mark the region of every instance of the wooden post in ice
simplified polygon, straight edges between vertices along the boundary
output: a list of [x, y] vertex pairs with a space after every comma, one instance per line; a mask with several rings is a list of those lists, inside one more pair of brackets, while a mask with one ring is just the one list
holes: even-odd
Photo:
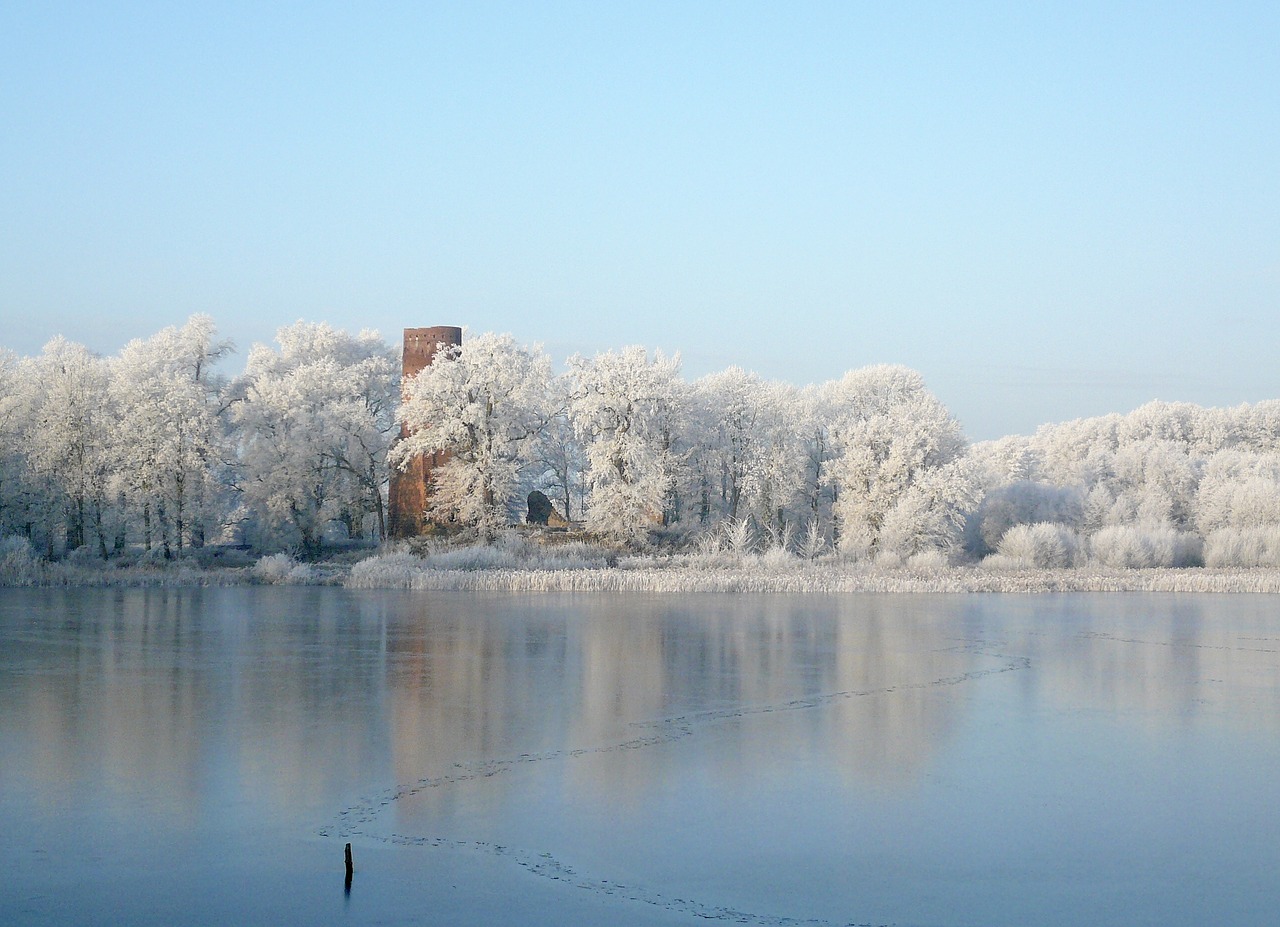
[[352, 847], [350, 843], [345, 844], [345, 887], [348, 892], [350, 890], [353, 873], [353, 866]]

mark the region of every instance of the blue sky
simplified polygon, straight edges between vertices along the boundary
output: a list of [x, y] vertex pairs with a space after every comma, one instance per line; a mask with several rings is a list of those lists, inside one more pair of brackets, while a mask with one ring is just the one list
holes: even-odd
[[581, 3], [115, 4], [5, 3], [0, 20], [0, 346], [31, 355], [56, 333], [112, 354], [126, 341], [206, 311], [242, 351], [300, 317], [397, 337], [405, 325], [460, 324], [542, 342], [555, 359], [634, 344], [681, 351], [690, 378], [736, 363], [767, 376], [806, 384], [875, 362], [916, 367], [976, 440], [1032, 430], [1043, 422], [1129, 409], [1154, 398], [1220, 405], [1280, 397], [1280, 4]]

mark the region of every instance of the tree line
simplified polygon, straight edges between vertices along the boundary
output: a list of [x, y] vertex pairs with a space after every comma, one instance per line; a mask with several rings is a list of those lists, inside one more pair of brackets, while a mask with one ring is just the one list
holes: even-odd
[[242, 375], [228, 380], [216, 368], [231, 350], [207, 316], [193, 316], [186, 324], [128, 344], [115, 357], [102, 357], [59, 336], [34, 358], [0, 354], [0, 533], [23, 535], [48, 556], [87, 548], [104, 559], [134, 550], [169, 558], [213, 542], [243, 543], [260, 550], [294, 547], [311, 556], [319, 552], [326, 536], [376, 533], [383, 522], [386, 462], [399, 395], [398, 354], [375, 334], [350, 335], [323, 324], [298, 323], [278, 330], [276, 347], [254, 346]]
[[801, 387], [765, 380], [736, 366], [689, 382], [681, 376], [679, 357], [634, 347], [569, 360], [559, 375], [541, 347], [518, 344], [510, 335], [468, 334], [462, 346], [442, 346], [429, 368], [402, 384], [399, 351], [373, 333], [348, 334], [318, 322], [281, 327], [274, 346], [254, 345], [241, 375], [227, 378], [217, 371], [231, 349], [205, 315], [184, 324], [130, 343], [110, 358], [58, 337], [34, 358], [0, 352], [0, 534], [23, 536], [49, 557], [75, 551], [105, 559], [132, 554], [169, 558], [217, 542], [317, 556], [325, 544], [353, 538], [385, 539], [388, 476], [414, 454], [447, 450], [450, 460], [435, 471], [430, 516], [466, 537], [488, 540], [522, 517], [528, 492], [539, 489], [586, 532], [620, 545], [769, 547], [811, 558], [834, 552], [851, 559], [968, 558], [1006, 566], [1070, 566], [1092, 561], [1121, 566], [1280, 564], [1280, 401], [1222, 410], [1156, 402], [1131, 413], [1045, 426], [1037, 434], [968, 445], [957, 422], [912, 369], [885, 365], [852, 370], [837, 380]]

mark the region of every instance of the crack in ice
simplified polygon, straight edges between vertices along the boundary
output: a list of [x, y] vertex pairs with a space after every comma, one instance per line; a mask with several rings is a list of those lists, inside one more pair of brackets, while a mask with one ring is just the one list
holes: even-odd
[[[702, 919], [777, 927], [837, 927], [837, 922], [753, 913], [681, 898], [671, 898], [650, 889], [583, 875], [549, 853], [538, 853], [497, 843], [400, 834], [380, 835], [366, 830], [391, 803], [430, 790], [501, 775], [524, 765], [669, 744], [691, 737], [700, 729], [727, 721], [784, 712], [808, 710], [847, 700], [907, 691], [955, 686], [978, 679], [1029, 668], [1031, 658], [981, 650], [981, 641], [968, 641], [953, 649], [1003, 661], [999, 666], [953, 674], [922, 682], [842, 691], [762, 705], [701, 711], [657, 720], [632, 722], [629, 726], [654, 733], [598, 746], [525, 753], [510, 758], [454, 764], [454, 772], [401, 784], [340, 811], [334, 827], [320, 830], [321, 837], [358, 838], [400, 846], [426, 847], [461, 852], [477, 852], [508, 859], [529, 874], [565, 884], [575, 888]], [[839, 922], [840, 927], [886, 927], [865, 922]]]

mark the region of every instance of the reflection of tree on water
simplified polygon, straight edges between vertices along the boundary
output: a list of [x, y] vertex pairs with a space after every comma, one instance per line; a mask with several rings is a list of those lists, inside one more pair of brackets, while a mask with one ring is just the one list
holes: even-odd
[[[667, 775], [680, 775], [681, 756], [666, 750], [608, 749], [638, 740], [676, 740], [661, 726], [716, 725], [714, 739], [699, 744], [698, 761], [715, 764], [711, 774], [726, 780], [760, 774], [761, 764], [783, 768], [798, 757], [821, 758], [857, 779], [896, 782], [911, 778], [949, 724], [954, 703], [931, 684], [999, 663], [998, 658], [958, 647], [943, 634], [952, 613], [945, 609], [903, 616], [900, 600], [863, 598], [804, 600], [772, 596], [747, 599], [707, 596], [681, 606], [669, 598], [573, 597], [526, 607], [519, 623], [502, 617], [450, 616], [448, 607], [428, 612], [432, 635], [402, 642], [410, 652], [394, 654], [400, 670], [393, 685], [393, 740], [398, 778], [403, 782], [443, 772], [441, 759], [460, 761], [579, 748], [565, 773], [574, 788], [612, 802], [642, 799]], [[866, 696], [825, 702], [834, 692]], [[821, 708], [800, 721], [794, 712], [801, 708]], [[421, 801], [444, 801], [422, 792]]]
[[1057, 597], [1037, 601], [1037, 627], [1013, 645], [1032, 657], [1039, 667], [1040, 697], [1059, 705], [1116, 712], [1150, 730], [1205, 720], [1249, 730], [1280, 730], [1280, 691], [1275, 684], [1275, 672], [1280, 660], [1280, 639], [1275, 630], [1274, 598], [1267, 596], [1167, 596]]
[[146, 590], [14, 591], [29, 602], [17, 640], [6, 639], [1, 663], [26, 667], [19, 684], [0, 685], [0, 754], [8, 784], [22, 782], [51, 804], [95, 804], [95, 795], [108, 792], [111, 804], [125, 801], [136, 813], [180, 825], [203, 815], [218, 817], [229, 806], [262, 819], [294, 820], [300, 810], [326, 808], [336, 792], [385, 762], [385, 729], [380, 719], [385, 687], [383, 666], [377, 655], [379, 628], [353, 620], [348, 597], [334, 590]]
[[[177, 823], [233, 801], [268, 819], [326, 807], [359, 782], [405, 783], [449, 773], [455, 765], [584, 749], [565, 766], [566, 785], [605, 802], [637, 802], [692, 761], [724, 783], [805, 762], [827, 764], [854, 785], [911, 782], [961, 716], [967, 690], [925, 684], [999, 664], [993, 653], [1030, 656], [1035, 671], [1017, 675], [1026, 703], [1093, 707], [1121, 713], [1129, 723], [1168, 725], [1183, 719], [1274, 731], [1280, 711], [1274, 677], [1279, 651], [1269, 599], [1159, 596], [965, 597], [568, 597], [364, 594], [314, 589], [8, 591], [23, 619], [7, 618], [4, 666], [22, 668], [0, 685], [0, 755], [8, 782], [51, 804], [88, 800], [105, 787], [131, 795], [140, 812]], [[697, 749], [605, 749], [662, 732], [661, 721], [675, 718], [705, 734]], [[499, 775], [466, 795], [469, 802], [500, 803], [507, 787]], [[814, 702], [834, 692], [868, 695]], [[764, 710], [790, 704], [818, 710]], [[433, 804], [449, 789], [420, 796]]]

